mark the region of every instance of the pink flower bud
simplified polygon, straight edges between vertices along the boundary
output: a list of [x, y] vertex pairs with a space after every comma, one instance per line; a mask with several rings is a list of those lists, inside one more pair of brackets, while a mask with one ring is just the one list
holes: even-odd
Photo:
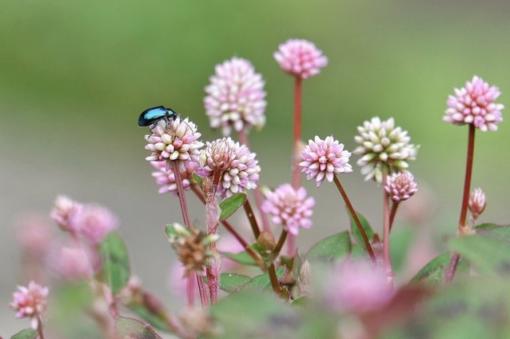
[[484, 211], [486, 207], [486, 198], [485, 194], [482, 190], [481, 188], [476, 188], [471, 192], [468, 206], [474, 220], [478, 219], [478, 218]]

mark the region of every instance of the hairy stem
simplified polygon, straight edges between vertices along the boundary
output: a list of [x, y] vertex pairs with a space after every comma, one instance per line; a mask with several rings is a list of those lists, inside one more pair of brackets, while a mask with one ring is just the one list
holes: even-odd
[[[254, 189], [254, 191], [255, 203], [259, 212], [262, 225], [264, 231], [272, 234], [271, 230], [269, 220], [267, 216], [262, 210], [262, 206], [264, 198], [262, 192], [258, 186]], [[248, 136], [246, 131], [244, 129], [239, 132], [239, 140], [240, 142], [248, 147], [250, 147]]]
[[[192, 228], [188, 207], [183, 185], [181, 175], [177, 161], [172, 161], [174, 175], [177, 188], [177, 193], [179, 200], [183, 220], [187, 228]], [[188, 277], [187, 286], [186, 290], [187, 294], [188, 305], [192, 306], [194, 302], [194, 292], [195, 288], [194, 284], [194, 280], [196, 280], [200, 295], [203, 307], [208, 304], [203, 301], [207, 299], [203, 294], [203, 283], [196, 273], [194, 273]]]
[[364, 246], [370, 257], [375, 262], [375, 255], [367, 235], [351, 202], [340, 181], [336, 175], [334, 177], [334, 182], [338, 190], [346, 205], [348, 210], [358, 229], [361, 235], [363, 240]]
[[[466, 225], [468, 207], [472, 175], [475, 144], [475, 126], [470, 123], [468, 133], [468, 140], [466, 160], [465, 177], [464, 181], [463, 196], [459, 218], [458, 231], [459, 235], [463, 235]], [[460, 260], [460, 254], [455, 252], [454, 252], [450, 260], [449, 265], [445, 273], [445, 282], [451, 282], [455, 275], [458, 264]]]
[[[206, 204], [205, 203], [206, 212], [207, 228], [208, 234], [216, 234], [219, 220], [219, 208], [216, 195], [218, 185], [222, 174], [220, 171], [215, 171], [212, 181], [208, 179], [205, 180], [205, 187], [204, 185]], [[219, 262], [215, 262], [206, 268], [207, 280], [210, 300], [212, 304], [216, 303], [218, 297], [219, 283], [218, 285]], [[210, 247], [212, 251], [216, 251], [216, 243], [212, 243]]]

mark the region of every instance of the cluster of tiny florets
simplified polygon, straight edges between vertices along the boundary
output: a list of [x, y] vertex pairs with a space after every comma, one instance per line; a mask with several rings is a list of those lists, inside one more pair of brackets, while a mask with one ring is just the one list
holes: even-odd
[[17, 291], [13, 293], [13, 299], [10, 305], [16, 312], [16, 317], [21, 318], [33, 318], [32, 327], [37, 329], [39, 318], [46, 308], [49, 289], [32, 281], [26, 286], [19, 286]]
[[447, 102], [448, 107], [445, 113], [443, 120], [450, 123], [458, 125], [471, 124], [482, 131], [493, 131], [497, 130], [497, 126], [502, 120], [502, 111], [505, 105], [495, 102], [501, 93], [497, 87], [490, 85], [478, 76], [474, 76], [471, 81], [466, 82], [465, 87], [454, 90], [454, 95], [450, 95]]
[[[151, 161], [151, 164], [155, 170], [152, 174], [156, 182], [159, 187], [159, 193], [176, 192], [177, 188], [176, 178], [174, 170], [167, 161]], [[198, 163], [194, 161], [186, 161], [179, 167], [180, 173], [180, 178], [182, 185], [185, 190], [190, 188], [192, 183], [192, 176], [199, 167]]]
[[365, 180], [373, 179], [379, 183], [382, 182], [384, 173], [389, 174], [402, 171], [409, 167], [408, 161], [415, 160], [418, 147], [410, 143], [411, 139], [407, 132], [400, 127], [395, 126], [395, 122], [393, 118], [383, 121], [378, 117], [374, 117], [369, 121], [365, 121], [362, 126], [358, 126], [358, 134], [355, 138], [356, 143], [360, 145], [354, 150], [354, 154], [360, 155], [360, 159], [356, 162], [361, 168], [361, 173], [365, 176]]
[[151, 155], [145, 159], [151, 161], [177, 161], [181, 167], [185, 161], [196, 161], [200, 153], [200, 148], [204, 145], [200, 140], [201, 135], [197, 130], [196, 125], [187, 119], [182, 119], [178, 117], [173, 120], [159, 120], [157, 124], [151, 130], [151, 134], [145, 136], [146, 144], [145, 149], [151, 152]]
[[286, 72], [302, 79], [305, 79], [313, 76], [319, 74], [320, 70], [327, 65], [328, 61], [326, 56], [310, 41], [299, 39], [290, 39], [279, 46], [278, 50], [274, 53], [274, 57], [282, 69]]
[[211, 142], [207, 142], [205, 149], [202, 153], [200, 159], [202, 175], [211, 176], [219, 175], [218, 191], [221, 195], [227, 197], [233, 194], [256, 188], [260, 174], [260, 167], [256, 158], [256, 154], [251, 152], [248, 147], [232, 140], [231, 138], [225, 137]]
[[93, 204], [88, 204], [81, 206], [83, 207], [73, 214], [71, 222], [73, 226], [82, 237], [92, 244], [99, 244], [107, 235], [109, 233], [118, 227], [118, 219], [110, 210], [102, 206]]
[[415, 194], [418, 190], [416, 182], [413, 175], [407, 171], [395, 173], [387, 177], [384, 187], [386, 192], [391, 198], [393, 201], [398, 203], [407, 200]]
[[313, 140], [309, 140], [308, 145], [306, 145], [301, 155], [301, 161], [299, 164], [301, 170], [306, 176], [308, 180], [314, 180], [318, 187], [325, 179], [331, 182], [337, 173], [343, 173], [352, 172], [352, 168], [349, 162], [349, 160], [351, 153], [344, 149], [344, 145], [340, 143], [331, 136], [325, 138], [324, 140], [316, 136]]
[[276, 224], [282, 225], [285, 230], [294, 235], [298, 235], [300, 227], [301, 228], [309, 229], [312, 225], [311, 218], [315, 201], [312, 197], [308, 197], [306, 190], [302, 187], [295, 189], [289, 184], [283, 184], [273, 191], [268, 192], [262, 207], [263, 212], [271, 215], [272, 221]]
[[210, 83], [205, 90], [207, 95], [204, 100], [206, 112], [209, 117], [212, 128], [222, 128], [224, 135], [229, 135], [232, 129], [238, 132], [248, 129], [254, 126], [260, 128], [265, 124], [265, 116], [264, 112], [266, 106], [264, 86], [264, 82], [261, 75], [255, 72], [253, 65], [247, 60], [235, 57], [216, 66], [215, 73], [210, 79]]

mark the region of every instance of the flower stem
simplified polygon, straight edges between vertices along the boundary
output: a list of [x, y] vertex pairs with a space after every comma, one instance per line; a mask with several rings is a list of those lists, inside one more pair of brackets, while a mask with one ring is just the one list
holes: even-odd
[[[218, 170], [213, 176], [212, 181], [206, 178], [204, 187], [206, 203], [205, 202], [207, 227], [208, 234], [216, 234], [219, 220], [219, 209], [216, 194], [219, 181], [222, 175]], [[215, 262], [206, 268], [207, 280], [211, 304], [216, 303], [218, 295], [218, 284], [219, 262]], [[216, 251], [216, 245], [215, 242], [209, 245], [212, 252]]]
[[[177, 193], [179, 200], [182, 216], [184, 222], [187, 228], [191, 228], [191, 223], [186, 199], [182, 182], [181, 174], [179, 168], [177, 161], [172, 161], [174, 175], [177, 188]], [[204, 300], [206, 300], [206, 296], [202, 294], [204, 293], [203, 283], [199, 276], [195, 273], [188, 277], [187, 286], [186, 290], [187, 294], [188, 305], [192, 306], [194, 302], [194, 284], [193, 280], [196, 279], [202, 303], [202, 307], [208, 304], [206, 302], [204, 305]]]
[[389, 228], [390, 232], [391, 232], [396, 215], [399, 205], [399, 203], [397, 202], [393, 202], [390, 213]]
[[[264, 231], [272, 234], [271, 230], [269, 220], [267, 216], [262, 210], [262, 206], [264, 198], [262, 192], [258, 186], [254, 189], [254, 191], [255, 203], [259, 212], [262, 225]], [[242, 129], [239, 133], [239, 140], [240, 142], [248, 147], [250, 147], [248, 136], [246, 130]]]
[[[475, 126], [470, 123], [468, 133], [468, 142], [466, 159], [465, 178], [464, 180], [463, 197], [462, 201], [458, 227], [458, 234], [462, 236], [465, 232], [467, 215], [471, 182], [473, 166], [475, 143]], [[460, 253], [454, 252], [451, 258], [447, 269], [445, 273], [445, 281], [450, 283], [453, 279], [460, 260]]]
[[[392, 266], [390, 254], [390, 229], [391, 225], [390, 220], [390, 216], [389, 195], [385, 191], [383, 186], [383, 206], [384, 224], [383, 231], [384, 229], [383, 248], [383, 258], [386, 270], [388, 277], [392, 280], [393, 273], [392, 272]], [[385, 182], [385, 180], [382, 181]]]
[[358, 229], [362, 237], [364, 244], [365, 248], [369, 255], [372, 260], [375, 261], [375, 255], [373, 250], [371, 246], [367, 235], [351, 202], [340, 181], [335, 174], [334, 181], [336, 186], [346, 205], [348, 210]]
[[243, 205], [244, 210], [250, 223], [251, 228], [253, 233], [256, 240], [258, 239], [260, 234], [260, 230], [251, 205], [248, 199], [246, 199]]
[[[247, 253], [257, 264], [264, 272], [266, 269], [264, 262], [261, 256], [254, 250], [250, 247], [248, 243], [234, 228], [227, 220], [221, 220], [221, 223], [230, 234], [233, 235], [236, 240], [241, 244], [243, 248]], [[205, 204], [205, 199], [201, 191], [194, 185], [192, 184], [191, 189], [202, 203]]]
[[296, 75], [294, 83], [294, 120], [293, 137], [292, 178], [292, 185], [295, 189], [299, 188], [300, 184], [299, 161], [299, 152], [301, 140], [302, 128], [302, 78]]
[[37, 317], [37, 330], [38, 338], [41, 339], [45, 339], [43, 328], [42, 320], [40, 316], [38, 314]]
[[285, 230], [282, 230], [278, 241], [274, 249], [273, 248], [272, 257], [274, 258], [278, 257], [279, 253], [280, 253], [283, 246], [287, 238], [288, 234], [289, 233]]

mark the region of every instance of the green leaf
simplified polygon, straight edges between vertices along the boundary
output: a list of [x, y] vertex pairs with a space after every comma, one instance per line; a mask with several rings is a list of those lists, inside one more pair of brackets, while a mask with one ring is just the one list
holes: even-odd
[[510, 225], [499, 225], [486, 223], [476, 226], [475, 229], [477, 234], [480, 235], [498, 239], [504, 241], [510, 242]]
[[312, 261], [314, 260], [330, 262], [336, 261], [341, 258], [349, 254], [351, 250], [351, 243], [350, 236], [348, 231], [345, 231], [329, 236], [319, 241], [311, 247], [306, 255], [306, 259]]
[[199, 187], [203, 187], [203, 181], [202, 177], [201, 177], [195, 173], [193, 173], [192, 176], [192, 182], [193, 184], [197, 184]]
[[[271, 281], [268, 273], [266, 272], [264, 273], [256, 276], [250, 279], [243, 287], [243, 289], [261, 290], [268, 289], [271, 287]], [[276, 274], [278, 278], [282, 278], [285, 273], [285, 268], [283, 267], [278, 267], [280, 268], [276, 269]]]
[[411, 282], [415, 283], [418, 282], [427, 282], [434, 285], [443, 282], [444, 270], [448, 265], [451, 257], [450, 253], [443, 253], [436, 257], [429, 262], [412, 278]]
[[251, 280], [251, 277], [235, 273], [222, 273], [220, 276], [220, 288], [224, 291], [229, 293], [238, 292], [245, 285]]
[[[236, 253], [226, 252], [218, 252], [222, 255], [228, 258], [233, 261], [234, 261], [243, 265], [254, 266], [258, 266], [251, 256], [245, 251]], [[270, 252], [265, 249], [258, 243], [255, 243], [249, 246], [260, 254], [264, 260], [269, 260]]]
[[159, 330], [168, 332], [169, 330], [165, 318], [160, 315], [152, 312], [143, 305], [139, 304], [131, 304], [127, 306], [131, 311], [137, 315], [142, 319], [147, 322], [155, 328]]
[[474, 235], [470, 236], [466, 236], [454, 239], [450, 242], [449, 247], [451, 250], [459, 253], [478, 268], [478, 270], [484, 273], [497, 273], [505, 275], [510, 275], [510, 256], [509, 245], [508, 243], [497, 238], [478, 235]]
[[242, 193], [237, 193], [223, 200], [219, 205], [221, 211], [220, 214], [220, 220], [225, 220], [231, 216], [233, 214], [243, 205], [246, 200], [246, 194]]
[[[367, 235], [369, 240], [373, 240], [372, 239], [375, 234], [370, 224], [366, 218], [360, 213], [356, 212], [361, 224]], [[349, 213], [350, 219], [350, 225], [351, 231], [355, 238], [357, 243], [363, 245], [364, 243], [363, 238], [354, 220], [350, 214]]]
[[36, 339], [38, 335], [36, 331], [34, 329], [28, 328], [26, 329], [24, 329], [11, 336], [11, 339]]
[[413, 238], [413, 234], [412, 229], [408, 228], [398, 228], [392, 230], [391, 236], [390, 249], [390, 254], [392, 261], [394, 271], [399, 272], [402, 268], [406, 262], [408, 256], [408, 252]]
[[242, 292], [232, 294], [222, 299], [216, 304], [210, 307], [211, 314], [221, 328], [222, 333], [220, 337], [223, 339], [240, 338], [257, 338], [265, 336], [273, 338], [290, 338], [289, 331], [294, 330], [295, 324], [299, 324], [299, 320], [296, 313], [290, 305], [284, 303], [273, 295], [275, 294], [259, 291], [240, 291]]
[[144, 339], [162, 339], [151, 326], [143, 322], [136, 319], [124, 317], [117, 318], [115, 326], [118, 333], [119, 337], [123, 338]]
[[130, 269], [127, 249], [124, 242], [117, 233], [113, 232], [112, 231], [100, 245], [100, 249], [102, 265], [100, 276], [102, 280], [109, 285], [114, 294], [118, 293], [127, 283], [130, 276]]
[[169, 239], [170, 238], [178, 235], [175, 229], [174, 224], [167, 224], [165, 227], [165, 233]]

